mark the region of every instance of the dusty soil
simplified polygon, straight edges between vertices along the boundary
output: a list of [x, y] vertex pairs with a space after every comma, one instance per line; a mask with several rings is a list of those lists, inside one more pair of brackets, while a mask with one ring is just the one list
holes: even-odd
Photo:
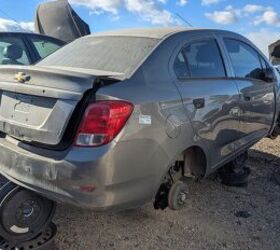
[[168, 209], [164, 211], [157, 211], [153, 209], [152, 204], [148, 204], [144, 207], [134, 210], [115, 213], [96, 213], [63, 206], [58, 208], [55, 220], [59, 227], [59, 232], [57, 238], [57, 245], [60, 250], [129, 249], [209, 249], [262, 249], [266, 250], [280, 249], [280, 187], [274, 179], [274, 172], [280, 171], [280, 139], [273, 141], [266, 139], [259, 143], [249, 151], [249, 159], [247, 164], [252, 170], [249, 186], [245, 188], [235, 188], [224, 186], [211, 179], [190, 186], [192, 194], [189, 205], [184, 211], [174, 212]]

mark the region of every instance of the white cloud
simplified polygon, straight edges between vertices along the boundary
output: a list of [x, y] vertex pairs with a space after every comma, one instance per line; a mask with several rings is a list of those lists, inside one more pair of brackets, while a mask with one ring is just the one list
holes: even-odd
[[253, 24], [258, 25], [264, 23], [271, 25], [279, 26], [280, 28], [280, 17], [278, 13], [271, 7], [267, 6], [250, 4], [246, 4], [243, 8], [233, 8], [233, 6], [229, 5], [223, 10], [221, 11], [215, 11], [211, 13], [206, 13], [205, 16], [209, 19], [217, 23], [226, 25], [227, 24], [231, 24], [236, 22], [240, 19], [246, 17], [252, 16], [256, 13], [260, 13], [261, 15], [254, 18]]
[[35, 31], [35, 27], [34, 22], [19, 22], [19, 25], [23, 31], [24, 30], [33, 32]]
[[266, 29], [262, 29], [261, 31], [257, 32], [252, 32], [247, 34], [246, 37], [251, 40], [254, 44], [261, 49], [264, 54], [268, 56], [268, 46], [274, 42], [280, 39], [280, 32], [276, 32], [270, 31]]
[[268, 8], [261, 5], [248, 4], [246, 5], [245, 5], [243, 9], [242, 8], [243, 12], [248, 13], [253, 13], [265, 11]]
[[238, 22], [238, 18], [237, 14], [233, 11], [228, 9], [229, 10], [219, 11], [215, 11], [211, 13], [206, 13], [205, 16], [209, 19], [219, 24], [225, 24], [223, 25], [232, 24]]
[[206, 6], [219, 3], [220, 2], [224, 0], [202, 0], [202, 5]]
[[272, 10], [268, 10], [264, 12], [262, 16], [257, 17], [254, 22], [255, 25], [258, 25], [264, 23], [268, 25], [271, 25], [280, 27], [280, 17], [278, 13], [276, 11]]
[[93, 11], [98, 11], [98, 12], [102, 11], [109, 12], [114, 14], [118, 14], [118, 8], [121, 4], [122, 1], [120, 0], [69, 0], [70, 4], [74, 4], [86, 7], [92, 10]]
[[127, 10], [137, 15], [142, 19], [156, 25], [171, 25], [176, 23], [176, 21], [173, 17], [173, 16], [169, 11], [162, 9], [158, 6], [157, 6], [155, 2], [151, 0], [125, 0], [125, 3]]
[[34, 31], [34, 23], [32, 22], [19, 22], [19, 23], [13, 20], [8, 19], [0, 18], [0, 31]]
[[[168, 0], [70, 0], [70, 3], [86, 7], [90, 9], [92, 14], [97, 13], [108, 12], [114, 15], [118, 15], [120, 8], [124, 8], [128, 11], [138, 16], [143, 20], [151, 23], [155, 25], [165, 25], [163, 26], [178, 24], [178, 21], [173, 17], [172, 13], [162, 8], [159, 4], [165, 4]], [[181, 2], [185, 2], [187, 0], [181, 0]]]
[[187, 5], [188, 1], [189, 0], [179, 0], [178, 2], [177, 0], [177, 5], [182, 6], [183, 6]]

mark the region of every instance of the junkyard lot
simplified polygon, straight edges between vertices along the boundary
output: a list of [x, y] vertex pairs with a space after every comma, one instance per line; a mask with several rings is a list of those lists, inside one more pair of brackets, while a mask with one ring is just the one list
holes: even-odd
[[98, 213], [59, 205], [55, 220], [59, 227], [59, 231], [57, 239], [57, 246], [61, 250], [123, 249], [256, 249], [280, 249], [280, 187], [274, 179], [273, 173], [280, 170], [280, 139], [273, 141], [265, 138], [248, 152], [250, 157], [247, 164], [252, 170], [249, 186], [245, 188], [235, 188], [223, 186], [212, 178], [190, 186], [192, 195], [188, 209], [176, 212], [167, 209], [163, 211], [155, 211], [150, 203], [139, 209], [121, 212]]

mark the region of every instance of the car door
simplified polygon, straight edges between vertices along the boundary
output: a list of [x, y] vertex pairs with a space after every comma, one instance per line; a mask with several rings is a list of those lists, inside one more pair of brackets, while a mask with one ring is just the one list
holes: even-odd
[[0, 35], [0, 65], [28, 65], [30, 64], [32, 60], [27, 47], [21, 34], [9, 33], [3, 33], [1, 34]]
[[224, 42], [231, 64], [235, 80], [237, 84], [240, 94], [240, 128], [241, 138], [238, 145], [241, 146], [252, 143], [266, 135], [270, 130], [274, 119], [275, 105], [275, 91], [276, 77], [266, 77], [268, 75], [274, 74], [266, 61], [253, 47], [246, 42], [230, 38], [224, 38]]
[[34, 58], [33, 63], [35, 63], [40, 60], [55, 52], [56, 51], [66, 44], [65, 42], [45, 36], [38, 35], [34, 35], [28, 34], [30, 35], [26, 35], [26, 39], [32, 52]]
[[238, 111], [239, 95], [235, 81], [231, 79], [227, 78], [227, 69], [223, 55], [220, 49], [218, 40], [213, 36], [196, 38], [188, 42], [181, 48], [175, 52], [174, 63], [174, 73], [176, 76], [176, 84], [181, 94], [185, 109], [193, 125], [194, 130], [196, 134], [196, 140], [198, 144], [202, 144], [208, 148], [208, 158], [212, 167], [214, 167], [224, 159], [230, 156], [235, 150], [235, 142], [239, 137], [239, 133], [238, 129], [239, 123]]

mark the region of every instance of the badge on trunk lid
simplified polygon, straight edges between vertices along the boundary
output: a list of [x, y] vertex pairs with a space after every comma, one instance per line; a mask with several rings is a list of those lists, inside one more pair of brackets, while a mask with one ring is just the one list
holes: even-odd
[[15, 76], [15, 80], [19, 83], [24, 83], [28, 81], [30, 81], [31, 78], [32, 77], [23, 72], [18, 72]]

